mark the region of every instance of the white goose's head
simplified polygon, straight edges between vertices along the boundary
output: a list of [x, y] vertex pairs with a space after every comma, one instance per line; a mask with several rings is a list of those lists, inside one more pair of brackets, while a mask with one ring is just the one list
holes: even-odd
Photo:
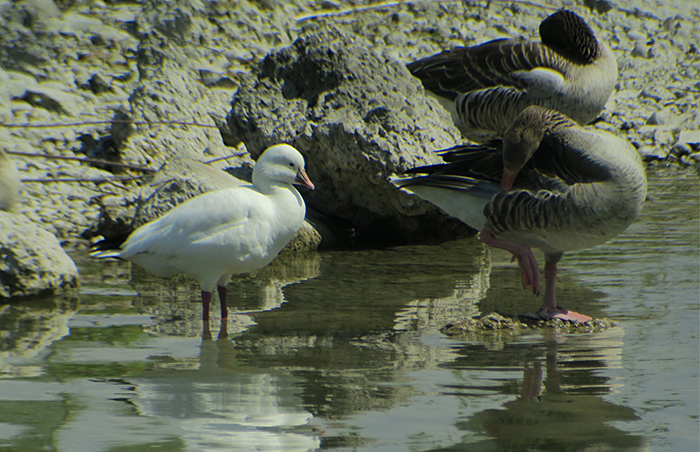
[[267, 187], [273, 183], [281, 183], [302, 185], [313, 190], [314, 186], [308, 177], [305, 171], [305, 162], [303, 156], [292, 146], [285, 144], [279, 144], [267, 148], [259, 157], [254, 167], [253, 174], [253, 184], [259, 188]]

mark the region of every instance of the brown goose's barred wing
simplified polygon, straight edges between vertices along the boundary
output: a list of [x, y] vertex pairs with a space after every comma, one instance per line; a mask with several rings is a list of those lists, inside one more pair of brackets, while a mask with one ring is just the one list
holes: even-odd
[[498, 86], [508, 86], [523, 90], [527, 88], [522, 79], [513, 76], [513, 72], [533, 70], [539, 66], [559, 70], [563, 63], [560, 57], [539, 42], [519, 41], [508, 39], [500, 39], [472, 47], [460, 47], [411, 63], [407, 67], [412, 74], [420, 79], [426, 89], [440, 96], [453, 100], [460, 94]]

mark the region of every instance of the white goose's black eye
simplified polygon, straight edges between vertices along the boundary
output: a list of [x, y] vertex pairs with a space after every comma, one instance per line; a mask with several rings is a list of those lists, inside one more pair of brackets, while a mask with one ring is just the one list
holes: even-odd
[[295, 167], [295, 164], [292, 162], [291, 163], [290, 161], [289, 166], [293, 168]]

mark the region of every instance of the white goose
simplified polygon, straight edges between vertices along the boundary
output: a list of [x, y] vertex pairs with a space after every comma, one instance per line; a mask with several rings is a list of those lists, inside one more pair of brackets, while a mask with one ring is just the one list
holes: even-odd
[[221, 316], [224, 320], [229, 316], [226, 304], [227, 284], [233, 275], [251, 272], [269, 264], [301, 228], [306, 212], [304, 200], [292, 184], [298, 184], [314, 189], [304, 169], [305, 163], [301, 154], [289, 145], [279, 144], [265, 150], [254, 166], [252, 184], [217, 190], [200, 195], [177, 206], [162, 217], [137, 228], [117, 250], [106, 251], [96, 250], [91, 254], [97, 258], [117, 257], [136, 263], [157, 276], [166, 277], [183, 274], [199, 281], [202, 289], [203, 321], [209, 321], [209, 307], [213, 289], [217, 286], [221, 304]]
[[618, 235], [630, 225], [641, 210], [646, 194], [646, 179], [641, 159], [635, 149], [625, 141], [608, 133], [583, 128], [559, 112], [537, 106], [531, 106], [524, 110], [505, 133], [502, 143], [494, 142], [487, 145], [462, 145], [442, 152], [443, 159], [448, 163], [412, 169], [409, 173], [424, 173], [428, 175], [393, 179], [396, 185], [436, 205], [479, 231], [481, 240], [488, 245], [511, 252], [521, 267], [523, 287], [531, 286], [536, 294], [540, 291], [539, 266], [530, 247], [543, 249], [545, 256], [545, 296], [538, 313], [542, 318], [587, 321], [590, 317], [560, 308], [556, 305], [555, 292], [557, 265], [564, 252], [598, 245]]
[[617, 64], [609, 47], [600, 40], [581, 17], [569, 10], [560, 10], [545, 19], [540, 26], [541, 42], [507, 39], [496, 40], [472, 47], [460, 47], [411, 63], [407, 67], [412, 74], [421, 80], [426, 90], [431, 91], [452, 114], [464, 137], [479, 142], [500, 137], [521, 111], [529, 105], [540, 105], [558, 110], [582, 125], [592, 122], [604, 107], [617, 79]]

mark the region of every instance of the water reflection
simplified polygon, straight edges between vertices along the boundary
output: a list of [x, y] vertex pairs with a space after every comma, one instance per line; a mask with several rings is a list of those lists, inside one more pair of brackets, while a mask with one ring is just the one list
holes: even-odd
[[[682, 391], [697, 379], [697, 197], [687, 191], [667, 189], [676, 182], [661, 175], [649, 178], [652, 189], [679, 200], [669, 209], [665, 200], [648, 205], [639, 223], [610, 244], [568, 256], [558, 285], [567, 306], [599, 317], [614, 312], [619, 325], [599, 333], [485, 331], [447, 338], [438, 329], [449, 322], [497, 310], [513, 313], [535, 311], [542, 300], [519, 287], [519, 271], [506, 253], [492, 252], [473, 239], [441, 244], [280, 257], [272, 266], [230, 285], [230, 322], [201, 325], [199, 287], [186, 279], [161, 280], [122, 263], [79, 262], [83, 281], [79, 300], [55, 299], [0, 306], [0, 368], [5, 378], [0, 386], [0, 446], [18, 450], [99, 451], [160, 449], [176, 451], [251, 450], [427, 451], [432, 450], [660, 450], [669, 444], [697, 446], [692, 415], [698, 403]], [[666, 211], [681, 221], [662, 221]], [[663, 432], [675, 429], [681, 433], [675, 437]]]
[[[498, 408], [481, 411], [456, 424], [461, 431], [480, 433], [489, 438], [473, 443], [473, 450], [540, 450], [544, 451], [611, 450], [626, 451], [639, 450], [649, 442], [644, 438], [621, 431], [613, 426], [614, 421], [635, 421], [640, 417], [630, 408], [612, 403], [601, 397], [622, 384], [605, 375], [604, 369], [619, 367], [622, 344], [622, 328], [615, 328], [600, 334], [577, 337], [557, 337], [556, 333], [547, 331], [539, 344], [514, 344], [509, 353], [518, 354], [524, 362], [521, 381], [504, 380], [500, 393], [517, 393], [518, 397]], [[449, 366], [456, 369], [473, 369], [473, 366], [464, 367], [458, 359]], [[546, 372], [543, 380], [543, 360]]]
[[78, 310], [77, 298], [69, 297], [53, 297], [19, 302], [0, 304], [0, 378], [30, 377], [42, 375], [43, 370], [41, 364], [41, 356], [51, 344], [69, 334], [68, 323]]
[[236, 348], [228, 336], [225, 323], [214, 341], [206, 330], [204, 335], [210, 337], [202, 340], [198, 369], [174, 371], [169, 366], [157, 366], [140, 377], [132, 380], [137, 390], [129, 400], [135, 407], [139, 416], [160, 419], [164, 424], [164, 430], [177, 435], [188, 451], [210, 450], [215, 449], [231, 451], [299, 451], [314, 450], [319, 446], [318, 431], [307, 425], [314, 415], [299, 407], [300, 401], [294, 390], [297, 383], [288, 373], [280, 371], [264, 372], [241, 364]]

